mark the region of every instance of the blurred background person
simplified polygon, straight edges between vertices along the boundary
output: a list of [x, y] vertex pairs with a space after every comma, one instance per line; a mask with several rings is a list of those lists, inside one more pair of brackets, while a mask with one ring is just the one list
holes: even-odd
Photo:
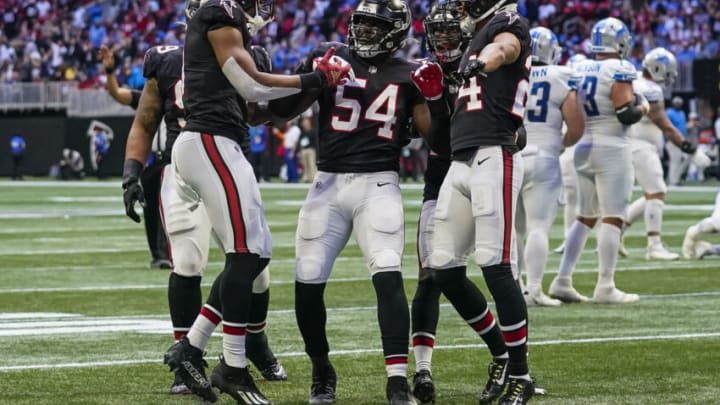
[[249, 127], [250, 151], [250, 160], [257, 182], [269, 181], [269, 173], [263, 168], [264, 164], [263, 160], [267, 143], [267, 127], [264, 125]]
[[316, 117], [313, 113], [313, 109], [311, 108], [302, 114], [300, 127], [301, 131], [299, 142], [300, 156], [300, 160], [302, 168], [302, 182], [308, 183], [312, 182], [317, 171], [317, 126], [315, 125]]
[[301, 130], [298, 124], [299, 118], [297, 118], [287, 124], [284, 134], [283, 147], [284, 145], [284, 160], [286, 169], [287, 183], [297, 183], [299, 178], [298, 171], [298, 145], [301, 133]]
[[[668, 181], [669, 185], [674, 186], [678, 186], [682, 179], [683, 175], [689, 164], [689, 158], [681, 149], [672, 143], [668, 142], [665, 146], [669, 158]], [[676, 95], [672, 100], [672, 105], [667, 110], [667, 115], [671, 122], [678, 130], [683, 137], [687, 138], [687, 120], [685, 112], [683, 109], [683, 99]]]
[[84, 160], [81, 154], [76, 150], [65, 148], [62, 152], [62, 157], [59, 163], [59, 171], [60, 179], [65, 180], [81, 180], [84, 176]]
[[26, 144], [24, 139], [20, 134], [15, 134], [10, 140], [10, 149], [12, 157], [12, 163], [13, 167], [12, 172], [12, 180], [24, 180], [21, 172], [21, 167], [24, 156], [24, 152], [26, 148]]

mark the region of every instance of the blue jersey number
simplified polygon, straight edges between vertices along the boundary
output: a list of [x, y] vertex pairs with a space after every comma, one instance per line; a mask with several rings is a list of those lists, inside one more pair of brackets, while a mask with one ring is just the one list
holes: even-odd
[[547, 82], [537, 82], [532, 85], [530, 93], [533, 98], [534, 96], [535, 105], [529, 108], [527, 117], [530, 122], [545, 122], [547, 118], [548, 106], [548, 102], [550, 94], [550, 84]]
[[595, 100], [595, 96], [597, 88], [597, 77], [591, 76], [586, 76], [582, 86], [582, 88], [585, 94], [585, 98], [584, 107], [587, 117], [597, 116], [600, 114]]

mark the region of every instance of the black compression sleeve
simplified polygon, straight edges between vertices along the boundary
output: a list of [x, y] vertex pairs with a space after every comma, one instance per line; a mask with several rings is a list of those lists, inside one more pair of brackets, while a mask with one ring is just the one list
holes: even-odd
[[622, 124], [626, 125], [630, 125], [634, 124], [640, 120], [643, 115], [641, 109], [629, 102], [628, 103], [615, 110], [618, 119]]
[[137, 90], [131, 90], [131, 98], [132, 96], [130, 107], [134, 109], [135, 110], [137, 110], [139, 103], [141, 92]]

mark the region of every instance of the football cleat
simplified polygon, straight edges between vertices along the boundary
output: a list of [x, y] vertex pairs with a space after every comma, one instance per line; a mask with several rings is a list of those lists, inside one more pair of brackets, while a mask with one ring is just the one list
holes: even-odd
[[212, 386], [217, 387], [220, 391], [229, 395], [239, 404], [250, 405], [267, 405], [273, 403], [261, 393], [255, 384], [248, 367], [239, 368], [228, 366], [222, 356], [219, 363], [213, 370], [211, 377]]
[[577, 292], [573, 286], [570, 278], [560, 277], [555, 277], [552, 282], [549, 289], [549, 296], [565, 303], [575, 303], [588, 302], [589, 298]]
[[336, 402], [336, 391], [337, 377], [333, 366], [329, 365], [325, 370], [317, 371], [313, 368], [312, 382], [309, 400], [309, 404], [331, 404]]
[[647, 247], [646, 256], [646, 260], [655, 260], [668, 261], [677, 260], [680, 256], [677, 254], [669, 251], [661, 244], [656, 244]]
[[622, 291], [613, 286], [608, 287], [596, 287], [594, 293], [592, 301], [595, 303], [610, 304], [616, 304], [633, 303], [639, 301], [639, 295], [635, 294], [629, 294]]
[[479, 400], [480, 404], [490, 404], [503, 393], [508, 380], [507, 375], [507, 371], [508, 359], [500, 359], [495, 358], [488, 364], [488, 373], [489, 377], [484, 389], [480, 395]]
[[523, 379], [509, 378], [507, 390], [504, 396], [499, 400], [498, 405], [522, 405], [527, 404], [529, 400], [533, 395], [535, 391], [533, 382], [529, 380]]
[[177, 374], [174, 376], [174, 380], [170, 388], [170, 395], [188, 395], [192, 394], [192, 392]]
[[172, 269], [172, 265], [170, 261], [166, 259], [154, 259], [150, 261], [149, 266], [150, 269]]
[[697, 258], [696, 253], [696, 247], [697, 239], [699, 235], [699, 230], [697, 225], [693, 225], [688, 228], [685, 235], [682, 246], [682, 254], [684, 258], [688, 260], [692, 260]]
[[169, 348], [164, 355], [164, 361], [181, 381], [190, 389], [192, 393], [210, 402], [217, 402], [217, 395], [212, 389], [211, 385], [205, 375], [205, 369], [208, 365], [203, 358], [203, 352], [199, 349], [192, 346], [186, 337], [182, 337], [179, 341]]
[[564, 241], [563, 243], [552, 251], [556, 254], [562, 254], [564, 253], [565, 245]]
[[526, 290], [524, 293], [525, 302], [528, 307], [535, 306], [547, 306], [556, 307], [561, 305], [563, 301], [549, 297], [542, 292], [542, 290], [538, 290], [534, 291]]
[[285, 369], [274, 355], [269, 346], [266, 333], [248, 334], [246, 338], [246, 356], [260, 372], [264, 379], [268, 381], [283, 381], [287, 380], [287, 374]]
[[629, 257], [629, 251], [626, 249], [624, 241], [624, 227], [621, 235], [620, 244], [618, 249], [618, 253], [620, 257], [625, 258]]
[[416, 402], [411, 393], [406, 377], [398, 376], [388, 377], [386, 388], [386, 396], [389, 405], [416, 405]]
[[430, 370], [419, 370], [413, 377], [413, 394], [418, 401], [423, 404], [435, 403], [435, 388]]

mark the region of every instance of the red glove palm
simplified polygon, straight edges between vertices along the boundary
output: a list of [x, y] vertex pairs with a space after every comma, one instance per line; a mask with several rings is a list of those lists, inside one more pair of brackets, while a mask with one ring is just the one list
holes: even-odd
[[411, 78], [416, 86], [424, 97], [428, 100], [437, 100], [443, 96], [443, 73], [441, 68], [437, 63], [425, 62], [411, 74]]
[[335, 87], [349, 78], [351, 68], [350, 64], [342, 63], [342, 59], [333, 57], [336, 48], [329, 48], [322, 58], [315, 58], [316, 70], [322, 73], [328, 87]]

